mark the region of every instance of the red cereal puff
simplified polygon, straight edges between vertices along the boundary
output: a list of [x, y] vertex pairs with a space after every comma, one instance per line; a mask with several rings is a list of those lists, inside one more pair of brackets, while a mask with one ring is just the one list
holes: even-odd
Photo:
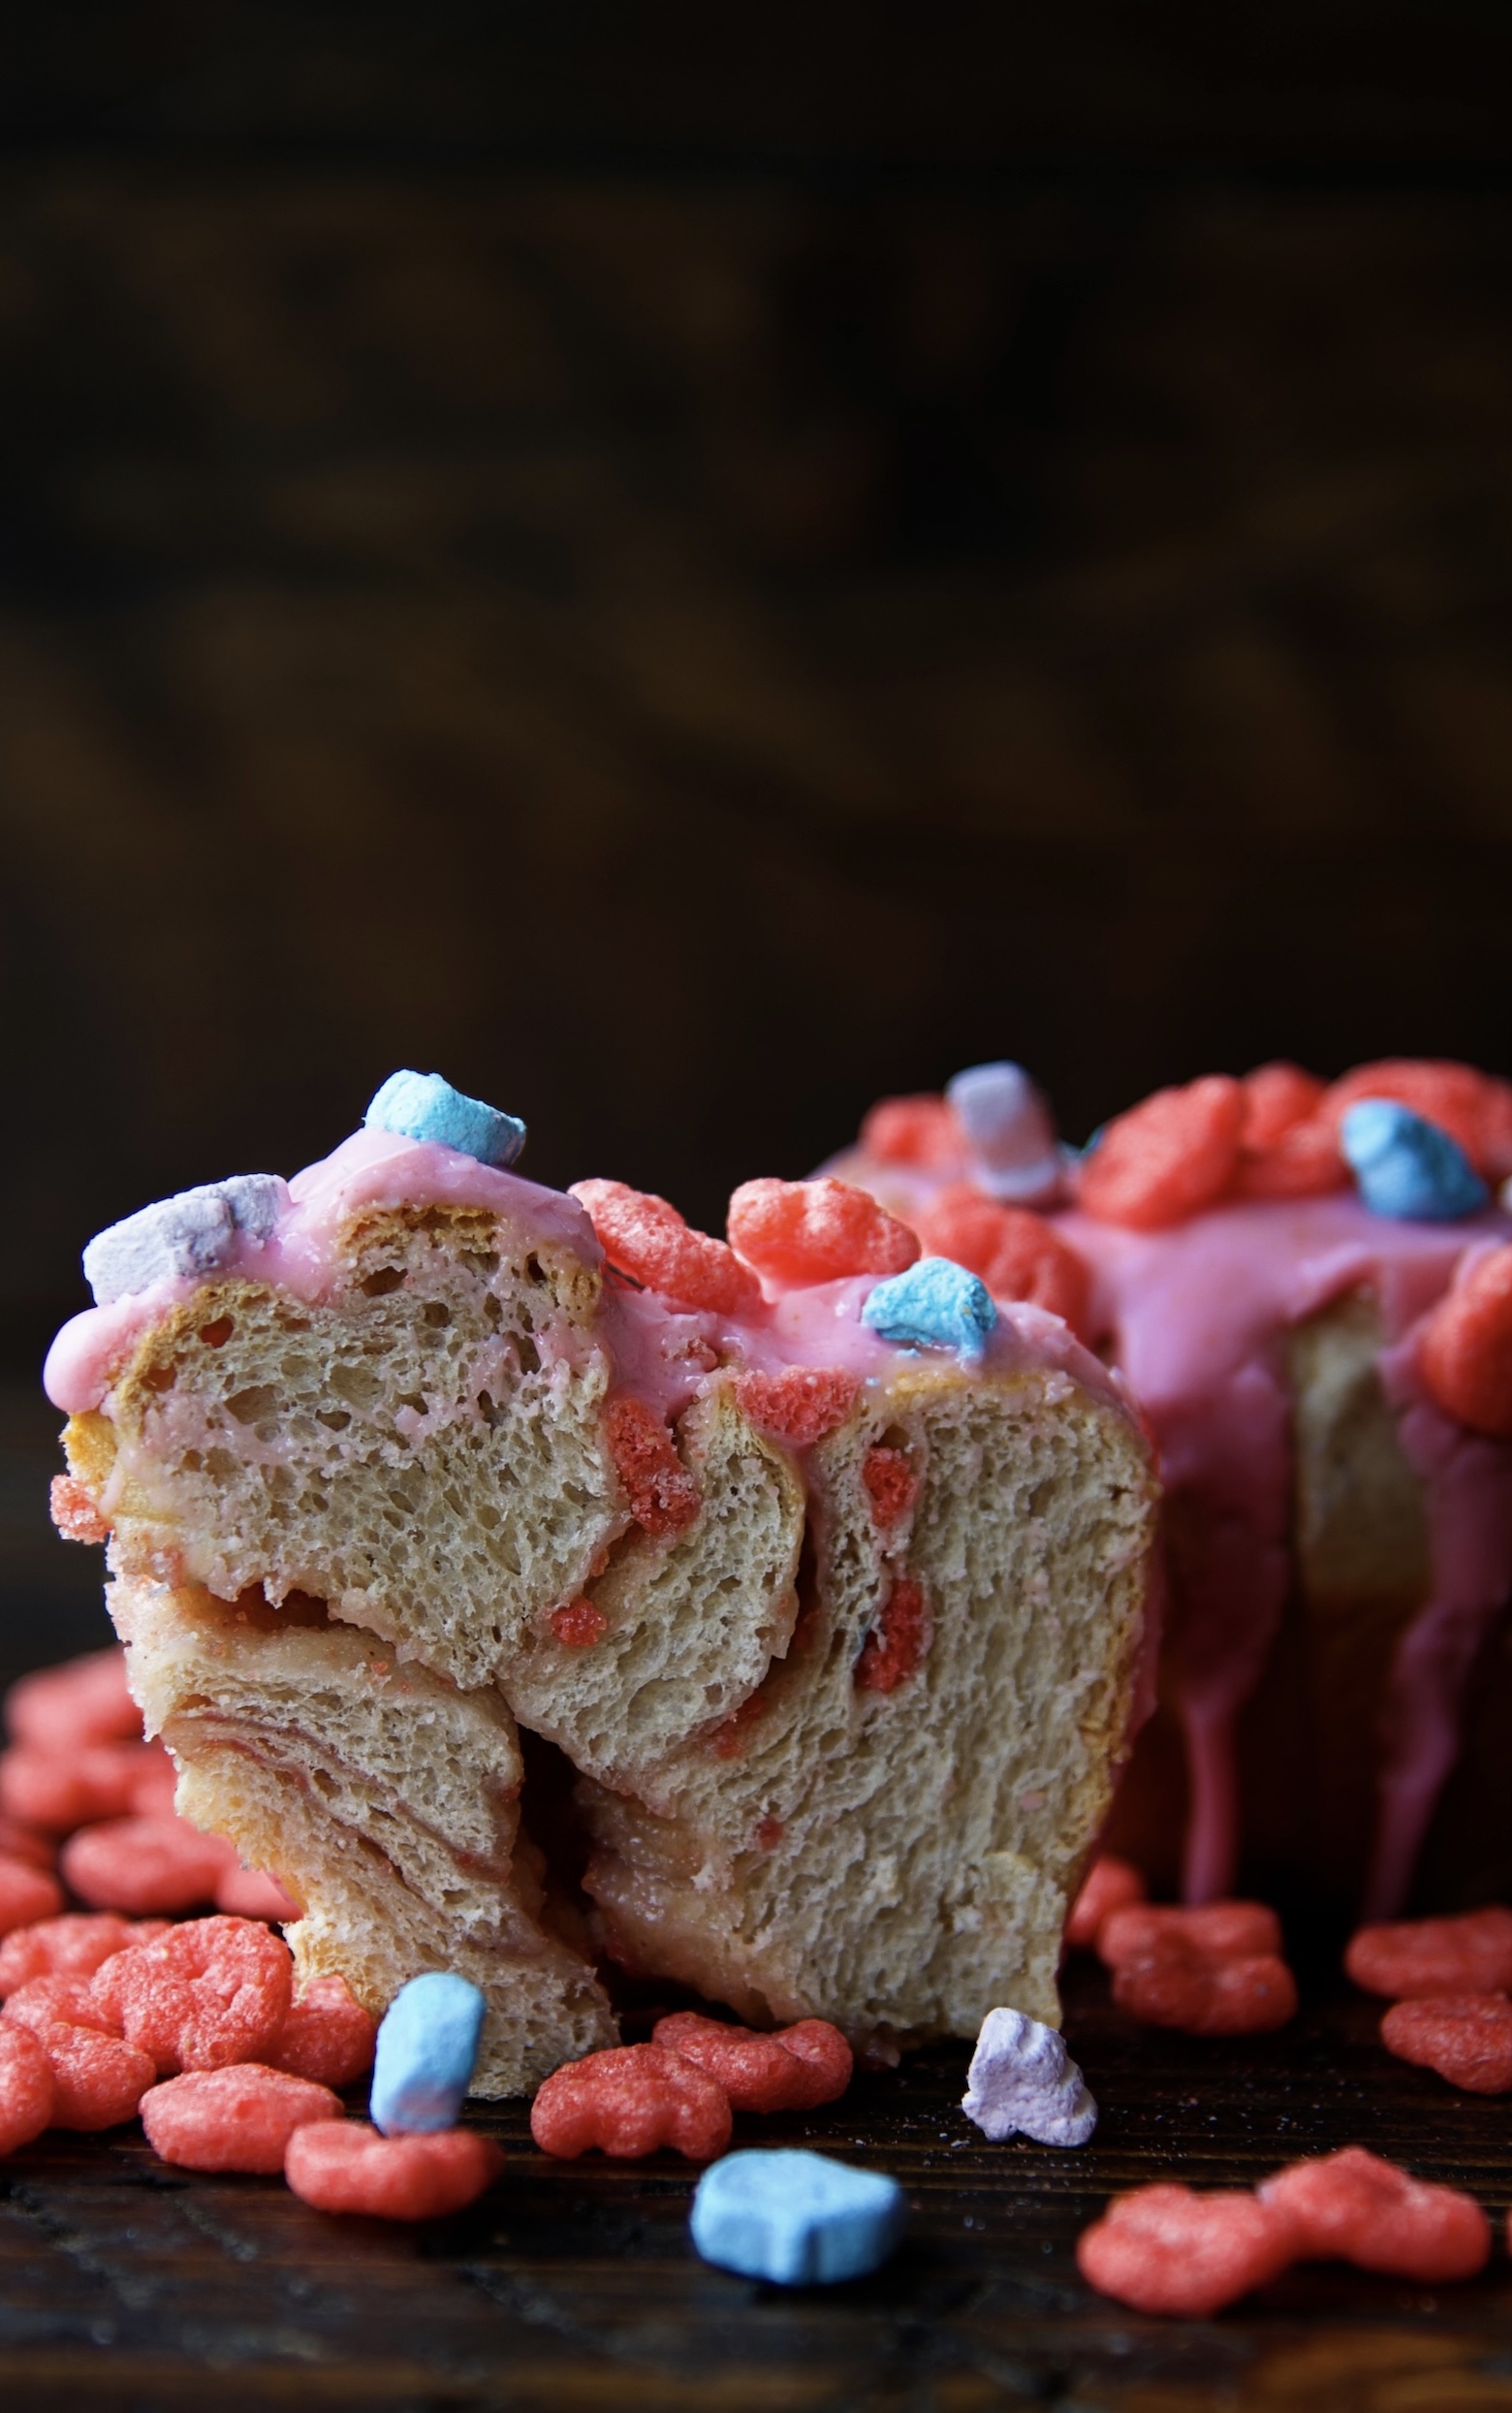
[[256, 2062], [184, 2074], [148, 2087], [140, 2106], [145, 2138], [158, 2157], [169, 2164], [201, 2171], [271, 2175], [283, 2171], [288, 2145], [297, 2130], [313, 2122], [343, 2120], [343, 2105], [328, 2086]]
[[1083, 1258], [1063, 1241], [1043, 1217], [1027, 1209], [994, 1203], [965, 1182], [943, 1188], [917, 1218], [917, 1229], [926, 1252], [950, 1258], [980, 1277], [996, 1300], [1031, 1302], [1063, 1318], [1072, 1331], [1085, 1340], [1089, 1334], [1090, 1274]]
[[166, 1748], [155, 1742], [145, 1748], [141, 1762], [132, 1779], [128, 1807], [132, 1816], [174, 1816], [177, 1770]]
[[1368, 2270], [1428, 2284], [1467, 2278], [1479, 2271], [1490, 2258], [1491, 2233], [1487, 2217], [1473, 2199], [1451, 2187], [1424, 2182], [1357, 2145], [1291, 2165], [1264, 2182], [1257, 2193], [1262, 2204], [1284, 2212], [1292, 2224], [1298, 2259], [1342, 2259]]
[[1498, 1438], [1512, 1438], [1512, 1245], [1494, 1250], [1477, 1259], [1426, 1318], [1418, 1336], [1417, 1363], [1427, 1389], [1443, 1413], [1472, 1429]]
[[573, 2159], [594, 2146], [614, 2158], [641, 2158], [668, 2145], [691, 2160], [710, 2161], [725, 2150], [731, 2136], [731, 2106], [723, 2085], [680, 2055], [655, 2043], [610, 2048], [561, 2067], [542, 2084], [531, 2110], [531, 2133], [540, 2149], [554, 2156]]
[[355, 1998], [341, 1975], [331, 1975], [312, 1981], [293, 2004], [268, 2059], [272, 2066], [331, 2088], [352, 2083], [373, 2066], [377, 2023]]
[[684, 2012], [662, 2017], [653, 2028], [653, 2042], [697, 2066], [723, 2088], [734, 2111], [762, 2113], [811, 2109], [838, 2098], [847, 2089], [853, 2070], [853, 2052], [843, 2037], [829, 2021], [808, 2019], [768, 2035], [715, 2020], [696, 2013]]
[[82, 1745], [141, 1738], [142, 1715], [127, 1690], [125, 1652], [112, 1646], [33, 1673], [13, 1684], [5, 1699], [6, 1727], [15, 1741], [50, 1751], [71, 1750]]
[[394, 2220], [420, 2220], [445, 2216], [465, 2208], [485, 2191], [504, 2166], [504, 2154], [496, 2144], [468, 2128], [385, 2138], [366, 2123], [343, 2120], [319, 2120], [297, 2128], [287, 2146], [284, 2168], [290, 2189], [312, 2207], [331, 2213], [362, 2213]]
[[1112, 1854], [1103, 1854], [1094, 1860], [1068, 1914], [1063, 1937], [1067, 1948], [1091, 1948], [1096, 1945], [1102, 1924], [1112, 1913], [1145, 1900], [1147, 1889], [1145, 1878], [1133, 1864]]
[[866, 1191], [829, 1177], [803, 1182], [765, 1178], [743, 1183], [731, 1196], [727, 1221], [730, 1243], [740, 1258], [775, 1288], [806, 1287], [861, 1274], [895, 1275], [914, 1263], [922, 1253], [917, 1233], [890, 1214]]
[[213, 1897], [218, 1910], [241, 1917], [271, 1921], [289, 1921], [300, 1918], [300, 1909], [277, 1879], [268, 1873], [236, 1865], [226, 1868], [217, 1883]]
[[1398, 2002], [1383, 2016], [1380, 2033], [1387, 2049], [1405, 2062], [1431, 2069], [1461, 2090], [1495, 2095], [1512, 2089], [1512, 2003], [1505, 1991], [1439, 1996]]
[[636, 1521], [651, 1535], [668, 1536], [683, 1530], [697, 1518], [700, 1503], [697, 1485], [681, 1462], [663, 1419], [647, 1404], [626, 1394], [609, 1400], [603, 1417], [607, 1445]]
[[873, 1519], [880, 1531], [891, 1532], [912, 1509], [920, 1485], [905, 1452], [886, 1445], [876, 1445], [866, 1452], [862, 1471], [864, 1483], [870, 1499]]
[[793, 1366], [774, 1374], [752, 1372], [739, 1376], [734, 1388], [742, 1411], [752, 1422], [798, 1447], [806, 1447], [838, 1428], [852, 1413], [861, 1389], [860, 1378], [840, 1369]]
[[578, 1649], [593, 1647], [608, 1630], [609, 1621], [593, 1602], [585, 1597], [581, 1597], [552, 1610], [548, 1621], [555, 1637], [564, 1647]]
[[13, 1931], [0, 1942], [0, 1996], [7, 1996], [35, 1979], [51, 1976], [90, 1978], [113, 1953], [152, 1941], [169, 1930], [165, 1921], [129, 1921], [112, 1913], [72, 1914], [49, 1918]]
[[1277, 1061], [1265, 1064], [1245, 1075], [1241, 1083], [1244, 1108], [1243, 1142], [1246, 1149], [1264, 1150], [1273, 1147], [1288, 1133], [1314, 1115], [1325, 1095], [1325, 1083], [1289, 1062]]
[[70, 1838], [59, 1857], [62, 1873], [73, 1892], [95, 1907], [138, 1915], [183, 1912], [214, 1898], [221, 1876], [237, 1863], [234, 1849], [217, 1836], [203, 1834], [186, 1820], [175, 1817], [129, 1817], [86, 1826]]
[[16, 1746], [0, 1758], [0, 1809], [23, 1823], [62, 1835], [86, 1823], [122, 1816], [134, 1808], [136, 1787], [159, 1757], [154, 1748], [138, 1743], [108, 1743], [68, 1747]]
[[54, 1527], [63, 1539], [80, 1543], [96, 1545], [109, 1540], [111, 1526], [83, 1485], [72, 1476], [60, 1475], [52, 1477], [49, 1489], [49, 1513]]
[[1275, 2281], [1293, 2259], [1296, 2239], [1286, 2209], [1239, 2191], [1200, 2195], [1183, 2185], [1159, 2182], [1114, 2200], [1102, 2217], [1078, 2238], [1077, 2263], [1085, 2278], [1100, 2292], [1140, 2311], [1205, 2318], [1254, 2289]]
[[55, 2086], [50, 2063], [42, 2047], [26, 2028], [0, 2023], [0, 2156], [8, 2155], [37, 2138], [50, 2124], [55, 2097]]
[[24, 1859], [3, 1856], [0, 1859], [0, 1935], [53, 1916], [62, 1911], [63, 1893], [54, 1877]]
[[1213, 1074], [1184, 1087], [1161, 1090], [1109, 1125], [1079, 1171], [1078, 1197], [1084, 1211], [1101, 1220], [1141, 1230], [1172, 1226], [1214, 1204], [1229, 1191], [1239, 1167], [1245, 1101], [1240, 1082]]
[[121, 2124], [135, 2115], [144, 2093], [157, 2076], [151, 2056], [136, 2047], [94, 2026], [60, 2019], [34, 2031], [50, 2064], [55, 2087], [51, 2126], [88, 2134]]
[[1216, 1957], [1173, 1938], [1148, 1953], [1123, 1959], [1114, 1968], [1113, 1999], [1141, 2022], [1198, 2036], [1233, 2036], [1271, 2032], [1289, 2021], [1299, 2006], [1295, 1982], [1285, 1962], [1272, 1954]]
[[1512, 1911], [1496, 1906], [1458, 1916], [1381, 1923], [1357, 1930], [1345, 1953], [1344, 1967], [1355, 1984], [1366, 1990], [1401, 2000], [1462, 1993], [1512, 1992]]
[[1318, 1118], [1294, 1127], [1268, 1148], [1244, 1150], [1232, 1189], [1233, 1197], [1249, 1201], [1301, 1198], [1324, 1194], [1346, 1186], [1351, 1177], [1334, 1127]]
[[927, 1600], [917, 1581], [904, 1577], [896, 1582], [879, 1617], [867, 1635], [856, 1666], [855, 1680], [857, 1688], [890, 1695], [917, 1671], [929, 1650], [933, 1622]]
[[10, 1993], [5, 2004], [3, 2017], [39, 2033], [59, 2021], [119, 2035], [119, 2023], [113, 2022], [94, 1998], [90, 1978], [79, 1975], [45, 1975], [32, 1979]]
[[292, 2001], [292, 1959], [286, 1944], [262, 1923], [220, 1915], [178, 1925], [155, 1942], [109, 1959], [91, 1981], [95, 2002], [127, 2038], [151, 2055], [161, 2077], [186, 2069], [214, 2069], [241, 2061], [268, 2061], [276, 2051]]
[[881, 1099], [867, 1112], [861, 1127], [860, 1145], [870, 1156], [885, 1162], [916, 1166], [926, 1170], [950, 1171], [961, 1165], [963, 1139], [953, 1110], [942, 1095], [927, 1093]]
[[35, 1827], [23, 1824], [0, 1812], [0, 1856], [20, 1860], [49, 1873], [56, 1865], [57, 1848], [55, 1838]]
[[1099, 1954], [1110, 1967], [1158, 1950], [1167, 1944], [1190, 1947], [1212, 1957], [1230, 1957], [1279, 1954], [1282, 1949], [1281, 1927], [1274, 1911], [1261, 1903], [1244, 1900], [1224, 1900], [1200, 1906], [1154, 1905], [1136, 1900], [1109, 1912], [1099, 1929], [1096, 1942]]
[[725, 1243], [691, 1228], [674, 1206], [656, 1194], [640, 1192], [618, 1181], [591, 1180], [573, 1185], [570, 1194], [584, 1206], [611, 1266], [681, 1307], [737, 1317], [760, 1304], [759, 1284]]

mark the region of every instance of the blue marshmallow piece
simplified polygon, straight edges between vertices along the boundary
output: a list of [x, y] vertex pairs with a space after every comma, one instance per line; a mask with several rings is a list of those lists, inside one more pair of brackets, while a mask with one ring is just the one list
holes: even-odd
[[385, 2135], [432, 2132], [454, 2127], [473, 2076], [486, 2006], [483, 1992], [463, 1977], [448, 1972], [428, 1972], [409, 1981], [394, 1997], [379, 2026], [369, 2110], [373, 2124]]
[[385, 1080], [366, 1109], [363, 1124], [415, 1141], [441, 1144], [494, 1168], [514, 1164], [525, 1145], [526, 1127], [521, 1121], [456, 1090], [440, 1075], [399, 1069]]
[[901, 1274], [882, 1280], [871, 1290], [862, 1311], [862, 1320], [885, 1339], [909, 1347], [955, 1350], [965, 1358], [979, 1358], [997, 1319], [997, 1309], [983, 1281], [946, 1257], [925, 1256]]
[[901, 2236], [907, 2214], [902, 2190], [896, 2180], [803, 2149], [754, 2149], [733, 2152], [705, 2171], [695, 2192], [690, 2221], [692, 2240], [703, 2259], [742, 2275], [791, 2286], [842, 2281], [873, 2271], [893, 2252]]
[[1487, 1204], [1490, 1192], [1458, 1143], [1440, 1127], [1401, 1103], [1385, 1098], [1364, 1098], [1349, 1108], [1340, 1122], [1340, 1147], [1356, 1177], [1361, 1198], [1370, 1212], [1387, 1218], [1433, 1222], [1456, 1222]]

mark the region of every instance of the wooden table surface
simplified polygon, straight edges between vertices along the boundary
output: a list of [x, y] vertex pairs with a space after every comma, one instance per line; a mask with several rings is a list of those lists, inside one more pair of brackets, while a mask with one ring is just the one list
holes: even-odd
[[[844, 2102], [811, 2115], [739, 2123], [737, 2142], [808, 2143], [896, 2174], [909, 2191], [910, 2229], [895, 2260], [875, 2278], [826, 2291], [779, 2292], [702, 2266], [685, 2237], [693, 2172], [669, 2154], [641, 2165], [553, 2163], [531, 2148], [523, 2105], [477, 2109], [509, 2156], [501, 2180], [470, 2214], [415, 2231], [312, 2213], [274, 2179], [207, 2177], [168, 2170], [133, 2127], [100, 2138], [50, 2136], [0, 2164], [0, 2407], [153, 2413], [161, 2406], [369, 2408], [404, 2413], [492, 2407], [829, 2413], [832, 2407], [947, 2413], [1024, 2405], [1071, 2413], [1512, 2413], [1512, 2277], [1501, 2238], [1488, 2273], [1469, 2286], [1431, 2291], [1313, 2265], [1212, 2323], [1143, 2320], [1091, 2294], [1074, 2270], [1075, 2237], [1112, 2192], [1162, 2175], [1204, 2184], [1247, 2183], [1293, 2156], [1359, 2141], [1426, 2175], [1467, 2185], [1500, 2223], [1512, 2200], [1512, 2102], [1470, 2098], [1389, 2058], [1376, 2041], [1377, 2009], [1321, 1969], [1294, 2026], [1270, 2039], [1202, 2043], [1139, 2030], [1109, 2004], [1103, 1973], [1080, 1957], [1067, 1973], [1067, 2034], [1103, 2109], [1097, 2136], [1081, 2153], [987, 2143], [960, 2111], [967, 2050], [946, 2048], [857, 2081]], [[96, 1553], [63, 1548], [44, 1520], [56, 1420], [28, 1382], [0, 1383], [0, 1679], [109, 1637], [98, 1603]]]
[[530, 2146], [523, 2106], [479, 2108], [477, 2118], [507, 2149], [504, 2176], [471, 2213], [414, 2231], [308, 2211], [275, 2179], [201, 2177], [155, 2162], [135, 2126], [105, 2138], [49, 2137], [0, 2166], [0, 2392], [15, 2405], [157, 2408], [213, 2400], [216, 2407], [549, 2408], [880, 2408], [937, 2413], [1032, 2404], [1069, 2413], [1191, 2413], [1223, 2406], [1246, 2413], [1451, 2413], [1512, 2405], [1512, 2277], [1501, 2242], [1484, 2278], [1457, 2289], [1419, 2289], [1320, 2265], [1302, 2269], [1218, 2320], [1183, 2323], [1139, 2318], [1093, 2295], [1074, 2270], [1075, 2236], [1114, 2189], [1173, 2174], [1199, 2184], [1248, 2183], [1289, 2157], [1355, 2141], [1472, 2190], [1499, 2221], [1512, 2198], [1512, 2104], [1466, 2098], [1385, 2056], [1370, 2005], [1339, 1997], [1310, 2008], [1279, 2037], [1205, 2045], [1137, 2030], [1108, 2004], [1100, 1971], [1072, 1971], [1068, 2031], [1103, 2107], [1095, 2141], [1080, 2153], [987, 2143], [960, 2112], [964, 2048], [924, 2054], [894, 2074], [862, 2077], [844, 2101], [814, 2115], [738, 2123], [737, 2142], [810, 2143], [899, 2176], [911, 2205], [906, 2240], [881, 2274], [830, 2290], [784, 2292], [702, 2266], [685, 2237], [693, 2172], [669, 2154], [639, 2165], [552, 2163]]

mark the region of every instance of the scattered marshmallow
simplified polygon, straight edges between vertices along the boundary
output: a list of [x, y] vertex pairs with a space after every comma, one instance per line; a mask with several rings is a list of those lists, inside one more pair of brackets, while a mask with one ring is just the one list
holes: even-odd
[[933, 1256], [922, 1259], [902, 1273], [877, 1283], [862, 1310], [862, 1320], [884, 1338], [907, 1347], [950, 1349], [968, 1359], [980, 1358], [997, 1318], [997, 1310], [984, 1282], [948, 1258]]
[[1487, 1204], [1490, 1191], [1458, 1143], [1444, 1129], [1393, 1099], [1375, 1097], [1359, 1100], [1343, 1116], [1339, 1131], [1341, 1151], [1355, 1174], [1362, 1201], [1371, 1213], [1397, 1220], [1456, 1222]]
[[703, 2259], [744, 2275], [788, 2286], [843, 2281], [876, 2270], [898, 2244], [907, 2216], [901, 2187], [886, 2175], [863, 2171], [807, 2150], [786, 2148], [746, 2150], [728, 2155], [705, 2172], [695, 2192], [690, 2222], [692, 2240]]
[[1068, 2056], [1059, 2032], [1011, 2008], [991, 2010], [983, 2023], [969, 2070], [962, 2110], [992, 2142], [1004, 2142], [1021, 2133], [1046, 2145], [1081, 2147], [1092, 2137], [1099, 2112], [1077, 2063]]
[[442, 1145], [490, 1166], [506, 1167], [514, 1163], [525, 1146], [526, 1128], [522, 1122], [455, 1089], [438, 1074], [424, 1074], [405, 1069], [394, 1072], [386, 1080], [367, 1106], [363, 1124], [416, 1141]]
[[137, 1294], [167, 1278], [203, 1278], [229, 1261], [240, 1237], [261, 1248], [291, 1202], [285, 1182], [276, 1175], [249, 1174], [188, 1190], [139, 1211], [97, 1235], [83, 1251], [83, 1269], [98, 1306], [108, 1306], [122, 1297]]
[[965, 1140], [968, 1175], [976, 1188], [994, 1200], [1018, 1204], [1050, 1203], [1063, 1186], [1063, 1160], [1048, 1103], [1024, 1068], [1015, 1063], [1003, 1062], [973, 1066], [956, 1075], [945, 1092]]
[[454, 1972], [427, 1972], [408, 1982], [395, 1996], [379, 2026], [369, 2110], [374, 2125], [386, 2136], [442, 2131], [453, 2128], [468, 2090], [476, 2061], [486, 2005], [481, 1989]]

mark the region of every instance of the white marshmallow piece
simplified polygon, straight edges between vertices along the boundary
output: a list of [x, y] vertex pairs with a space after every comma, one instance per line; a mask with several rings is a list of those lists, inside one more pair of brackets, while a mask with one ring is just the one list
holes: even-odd
[[1055, 2030], [1011, 2008], [991, 2010], [983, 2023], [969, 2070], [962, 2110], [992, 2142], [1004, 2142], [1021, 2133], [1043, 2144], [1066, 2147], [1082, 2146], [1090, 2139], [1098, 2118], [1097, 2107], [1075, 2061], [1068, 2057], [1062, 2036]]
[[291, 1202], [285, 1182], [277, 1176], [253, 1173], [192, 1189], [139, 1211], [97, 1235], [83, 1252], [83, 1269], [98, 1306], [142, 1292], [167, 1278], [199, 1278], [213, 1272], [230, 1260], [240, 1235], [263, 1247]]
[[1004, 1062], [973, 1066], [956, 1075], [945, 1093], [965, 1139], [968, 1174], [976, 1187], [1000, 1202], [1022, 1204], [1048, 1203], [1061, 1191], [1064, 1160], [1047, 1101], [1021, 1064]]

